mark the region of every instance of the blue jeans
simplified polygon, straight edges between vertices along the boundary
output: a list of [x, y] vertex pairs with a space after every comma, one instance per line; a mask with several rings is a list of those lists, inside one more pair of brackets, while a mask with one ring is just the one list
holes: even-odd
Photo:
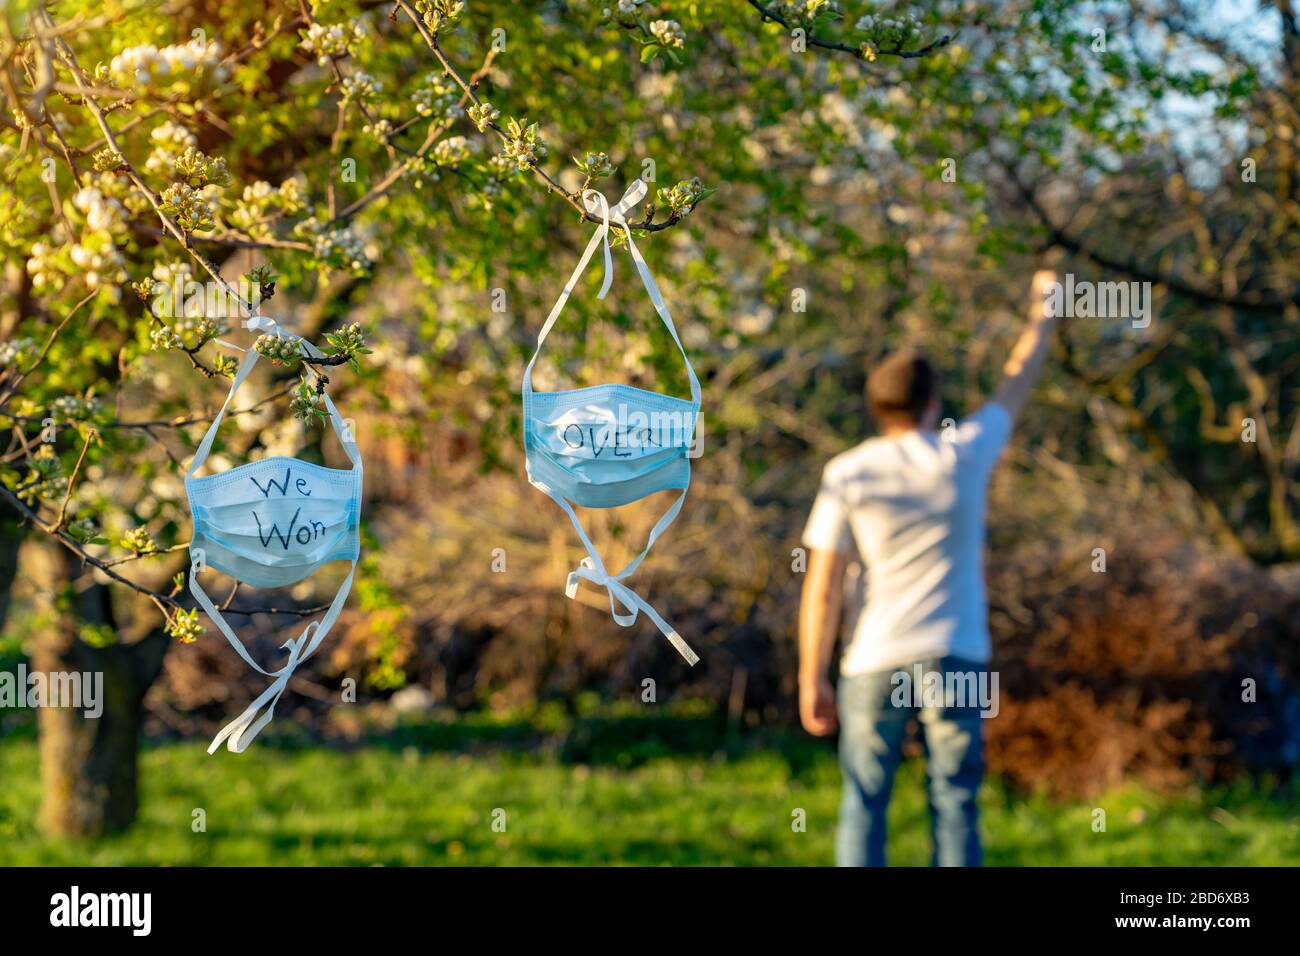
[[[980, 709], [976, 706], [952, 707], [950, 701], [932, 702], [935, 706], [918, 706], [921, 696], [896, 701], [894, 675], [901, 671], [913, 674], [913, 665], [841, 678], [837, 694], [840, 729], [839, 752], [844, 780], [836, 842], [836, 861], [839, 866], [885, 866], [886, 812], [908, 722], [916, 715], [922, 727], [927, 764], [933, 848], [932, 865], [978, 866], [983, 856], [978, 832], [977, 795], [983, 772]], [[986, 666], [952, 657], [920, 662], [926, 671], [983, 672]]]

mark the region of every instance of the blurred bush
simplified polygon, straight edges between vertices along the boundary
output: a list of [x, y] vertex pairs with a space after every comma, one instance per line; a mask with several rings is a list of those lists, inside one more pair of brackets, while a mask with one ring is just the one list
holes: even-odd
[[989, 767], [1022, 787], [1042, 787], [1059, 794], [1097, 793], [1127, 778], [1162, 787], [1227, 776], [1242, 769], [1287, 773], [1300, 761], [1300, 600], [1293, 568], [1265, 569], [1168, 535], [1120, 539], [1106, 548], [1106, 573], [1093, 572], [1087, 552], [1065, 556], [1049, 548], [1024, 549], [1011, 561], [990, 566], [991, 620], [1002, 690], [1001, 714], [988, 726]]

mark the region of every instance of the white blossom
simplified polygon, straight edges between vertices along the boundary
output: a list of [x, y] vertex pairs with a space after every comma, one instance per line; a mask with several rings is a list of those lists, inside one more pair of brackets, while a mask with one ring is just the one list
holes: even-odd
[[204, 42], [196, 38], [188, 43], [159, 48], [150, 43], [124, 49], [109, 62], [109, 75], [118, 85], [165, 87], [178, 82], [189, 82], [196, 87], [199, 76], [209, 79], [219, 85], [229, 77], [229, 67], [221, 62], [224, 50], [217, 41]]
[[361, 101], [372, 99], [377, 93], [382, 92], [383, 83], [364, 71], [358, 71], [351, 76], [345, 78], [342, 82], [342, 87], [345, 99]]
[[685, 34], [681, 25], [677, 21], [665, 20], [656, 20], [649, 24], [649, 29], [651, 33], [660, 44], [665, 47], [675, 47], [680, 48], [684, 46]]
[[425, 85], [414, 92], [411, 97], [418, 113], [423, 117], [439, 116], [450, 119], [459, 118], [464, 112], [459, 103], [460, 91], [451, 81], [436, 73], [429, 73], [425, 79]]
[[180, 156], [189, 148], [197, 146], [197, 137], [187, 128], [168, 119], [150, 132], [150, 140], [154, 148], [145, 163], [145, 170], [150, 173], [171, 175], [176, 157]]
[[441, 165], [455, 166], [464, 162], [481, 148], [479, 143], [475, 140], [470, 140], [463, 136], [451, 136], [439, 142], [434, 149], [434, 158]]
[[30, 338], [19, 338], [11, 341], [0, 342], [0, 368], [5, 368], [15, 365], [31, 351], [34, 346], [34, 341]]
[[366, 37], [367, 31], [364, 22], [357, 21], [349, 24], [336, 24], [328, 26], [318, 23], [312, 23], [306, 31], [300, 31], [301, 40], [299, 45], [304, 49], [316, 55], [319, 65], [327, 66], [333, 58], [349, 55], [360, 41]]

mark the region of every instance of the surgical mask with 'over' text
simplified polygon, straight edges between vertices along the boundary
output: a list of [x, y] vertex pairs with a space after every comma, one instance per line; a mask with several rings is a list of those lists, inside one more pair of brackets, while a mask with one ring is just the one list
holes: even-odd
[[[689, 456], [701, 403], [700, 386], [662, 296], [631, 236], [625, 213], [647, 193], [645, 181], [637, 179], [613, 208], [597, 190], [586, 190], [582, 196], [588, 211], [602, 220], [539, 334], [537, 348], [525, 371], [522, 388], [524, 442], [528, 480], [555, 501], [569, 516], [588, 554], [568, 577], [565, 595], [575, 599], [580, 579], [607, 589], [612, 617], [621, 626], [631, 626], [643, 610], [691, 666], [699, 659], [674, 628], [623, 582], [637, 569], [651, 547], [680, 512], [690, 480]], [[612, 282], [612, 258], [609, 241], [611, 223], [622, 227], [634, 263], [652, 303], [682, 355], [689, 380], [690, 400], [622, 384], [605, 384], [559, 391], [535, 392], [532, 387], [532, 372], [543, 344], [598, 246], [603, 245], [605, 276], [598, 298], [603, 300]], [[651, 531], [644, 549], [621, 572], [609, 573], [570, 503], [591, 508], [615, 508], [663, 490], [681, 491]]]

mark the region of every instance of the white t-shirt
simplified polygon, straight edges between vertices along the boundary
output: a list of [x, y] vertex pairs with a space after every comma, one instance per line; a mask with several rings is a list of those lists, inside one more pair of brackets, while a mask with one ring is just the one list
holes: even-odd
[[859, 555], [867, 573], [867, 598], [841, 662], [841, 675], [883, 670], [949, 654], [982, 663], [991, 657], [983, 573], [986, 493], [990, 476], [1011, 431], [1011, 417], [1005, 408], [992, 402], [944, 434], [914, 430], [895, 437], [872, 438], [829, 461], [803, 537], [805, 547]]

